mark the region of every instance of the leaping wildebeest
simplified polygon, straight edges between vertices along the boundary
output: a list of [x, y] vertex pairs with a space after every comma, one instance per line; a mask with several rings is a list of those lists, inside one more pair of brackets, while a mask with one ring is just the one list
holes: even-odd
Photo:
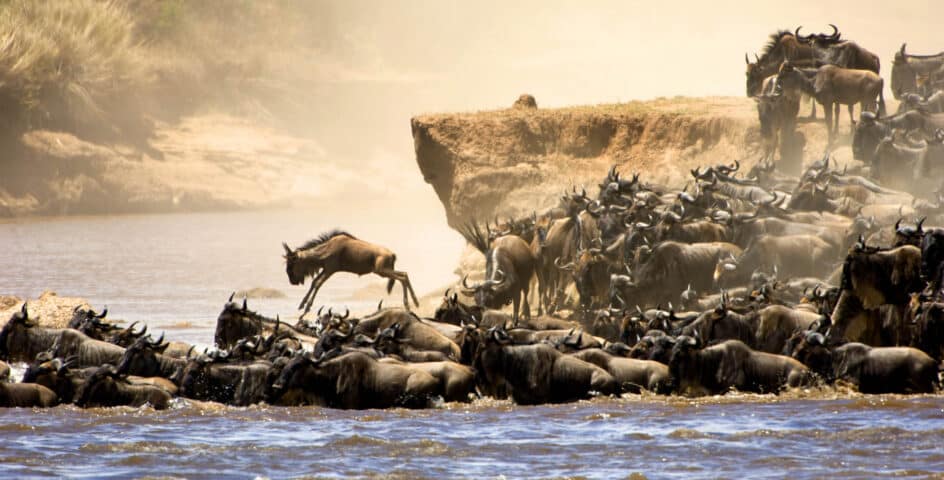
[[399, 281], [403, 288], [403, 304], [409, 310], [408, 292], [417, 308], [419, 303], [406, 272], [395, 270], [396, 255], [389, 249], [361, 240], [346, 232], [338, 230], [333, 230], [319, 236], [294, 250], [284, 243], [287, 276], [292, 285], [302, 285], [309, 275], [314, 277], [310, 288], [299, 305], [298, 309], [304, 309], [302, 317], [310, 311], [318, 290], [336, 272], [346, 272], [362, 275], [372, 273], [388, 279], [387, 292], [391, 291], [395, 282]]

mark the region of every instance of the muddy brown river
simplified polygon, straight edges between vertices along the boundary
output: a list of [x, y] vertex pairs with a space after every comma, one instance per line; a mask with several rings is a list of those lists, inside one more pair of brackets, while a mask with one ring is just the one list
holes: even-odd
[[[0, 478], [86, 477], [90, 478], [179, 477], [186, 478], [391, 477], [406, 478], [842, 478], [944, 478], [944, 396], [866, 396], [839, 389], [788, 392], [780, 396], [735, 394], [697, 399], [645, 395], [530, 408], [485, 399], [469, 404], [444, 404], [428, 410], [344, 411], [315, 408], [252, 407], [237, 408], [179, 400], [168, 411], [122, 408], [82, 410], [68, 405], [48, 410], [0, 409]], [[107, 303], [115, 318], [143, 321], [172, 338], [210, 345], [215, 319], [230, 291], [254, 287], [277, 288], [288, 297], [250, 300], [250, 306], [265, 314], [291, 316], [303, 289], [288, 286], [280, 256], [282, 239], [294, 245], [340, 223], [323, 220], [324, 216], [267, 212], [37, 220], [0, 223], [0, 293], [34, 297], [46, 289], [90, 299], [97, 308]], [[439, 225], [412, 226], [406, 232], [393, 221], [349, 226], [352, 233], [388, 245], [398, 253], [398, 266], [410, 272], [419, 294], [454, 279], [452, 271], [462, 246], [461, 237]], [[373, 280], [342, 275], [327, 284], [318, 303], [367, 310], [377, 301], [350, 295]]]

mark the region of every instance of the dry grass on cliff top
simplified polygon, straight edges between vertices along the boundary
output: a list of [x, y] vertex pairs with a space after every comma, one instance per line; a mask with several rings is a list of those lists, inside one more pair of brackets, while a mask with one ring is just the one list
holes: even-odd
[[58, 0], [54, 1], [10, 0], [0, 5], [0, 98], [8, 121], [33, 126], [57, 120], [61, 123], [75, 123], [87, 121], [100, 121], [105, 114], [102, 100], [115, 96], [123, 96], [147, 82], [147, 70], [142, 59], [140, 47], [133, 39], [133, 22], [126, 10], [117, 2], [86, 0]]
[[417, 115], [417, 119], [440, 118], [473, 119], [478, 117], [501, 118], [516, 118], [530, 116], [552, 117], [578, 114], [588, 115], [638, 116], [652, 113], [697, 116], [722, 116], [734, 118], [756, 119], [755, 103], [751, 99], [744, 97], [677, 97], [660, 97], [655, 99], [620, 103], [569, 106], [556, 108], [520, 109], [514, 108], [468, 112], [444, 113], [430, 113]]

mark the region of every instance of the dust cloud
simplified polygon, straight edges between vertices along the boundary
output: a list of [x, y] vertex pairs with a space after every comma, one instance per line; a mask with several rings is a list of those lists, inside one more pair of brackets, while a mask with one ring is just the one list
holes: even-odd
[[838, 24], [844, 37], [854, 40], [881, 56], [883, 75], [888, 79], [892, 56], [904, 41], [914, 53], [933, 53], [942, 48], [933, 35], [929, 5], [926, 1], [882, 2], [878, 1], [790, 2], [788, 7], [762, 2], [536, 2], [353, 2], [319, 4], [320, 25], [331, 25], [321, 42], [323, 59], [308, 91], [312, 108], [308, 132], [325, 148], [324, 168], [337, 178], [337, 192], [369, 192], [372, 205], [413, 211], [415, 218], [442, 220], [442, 205], [422, 179], [413, 159], [408, 118], [421, 113], [483, 110], [508, 107], [521, 92], [533, 93], [541, 107], [620, 102], [666, 96], [744, 96], [744, 53], [760, 52], [770, 32], [804, 26], [804, 32], [829, 31], [828, 23]]

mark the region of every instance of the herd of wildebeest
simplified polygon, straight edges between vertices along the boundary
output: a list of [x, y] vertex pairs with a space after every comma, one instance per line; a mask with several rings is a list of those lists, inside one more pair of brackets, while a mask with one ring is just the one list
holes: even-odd
[[[214, 349], [197, 352], [192, 345], [152, 338], [145, 327], [120, 327], [92, 310], [76, 309], [67, 329], [41, 328], [24, 305], [0, 332], [0, 361], [30, 363], [21, 382], [0, 384], [0, 406], [44, 406], [70, 402], [82, 407], [127, 405], [166, 408], [175, 396], [234, 405], [315, 405], [342, 408], [424, 407], [440, 401], [461, 402], [484, 396], [535, 404], [648, 391], [657, 394], [708, 395], [733, 391], [775, 393], [787, 388], [818, 388], [841, 382], [864, 393], [930, 393], [938, 391], [944, 346], [944, 227], [944, 195], [944, 177], [929, 177], [943, 136], [933, 110], [943, 81], [944, 54], [912, 57], [903, 47], [895, 59], [892, 82], [906, 112], [887, 117], [865, 111], [855, 128], [853, 147], [860, 166], [838, 168], [828, 154], [795, 176], [782, 172], [768, 156], [745, 172], [738, 161], [691, 170], [691, 179], [681, 190], [648, 183], [637, 174], [625, 178], [613, 166], [599, 181], [596, 197], [574, 187], [547, 211], [483, 224], [471, 220], [461, 229], [466, 239], [486, 257], [483, 280], [446, 291], [432, 318], [422, 318], [409, 309], [418, 303], [407, 273], [395, 270], [395, 253], [341, 231], [329, 231], [295, 250], [284, 244], [287, 276], [294, 286], [313, 278], [294, 325], [265, 316], [230, 298], [217, 320]], [[759, 97], [759, 105], [783, 101], [796, 84], [830, 109], [829, 97], [843, 104], [853, 97], [820, 95], [850, 69], [869, 69], [867, 51], [832, 34], [775, 33], [763, 57], [748, 66], [748, 88], [771, 88]], [[321, 307], [308, 319], [317, 291], [332, 274], [342, 271], [386, 277], [388, 291], [401, 282], [404, 308], [381, 308], [360, 318]], [[906, 170], [911, 178], [938, 184], [907, 192], [893, 188], [884, 175]], [[889, 156], [888, 141], [923, 142], [921, 157]], [[0, 362], [0, 376], [9, 377], [9, 365]], [[861, 85], [874, 76], [857, 73]]]
[[[911, 189], [930, 187], [927, 179], [944, 175], [944, 52], [932, 55], [908, 54], [904, 43], [893, 57], [890, 89], [900, 102], [897, 114], [886, 115], [879, 57], [852, 40], [843, 39], [837, 27], [831, 25], [833, 33], [801, 35], [799, 27], [793, 32], [781, 30], [771, 35], [760, 56], [752, 63], [746, 54], [747, 95], [756, 99], [766, 157], [773, 160], [778, 147], [785, 167], [793, 167], [801, 156], [804, 140], [795, 129], [802, 96], [813, 98], [811, 118], [815, 118], [817, 102], [823, 106], [830, 144], [837, 138], [840, 106], [847, 105], [853, 130], [853, 156], [871, 170], [872, 176], [888, 185]], [[855, 103], [862, 105], [859, 122], [852, 116]]]

